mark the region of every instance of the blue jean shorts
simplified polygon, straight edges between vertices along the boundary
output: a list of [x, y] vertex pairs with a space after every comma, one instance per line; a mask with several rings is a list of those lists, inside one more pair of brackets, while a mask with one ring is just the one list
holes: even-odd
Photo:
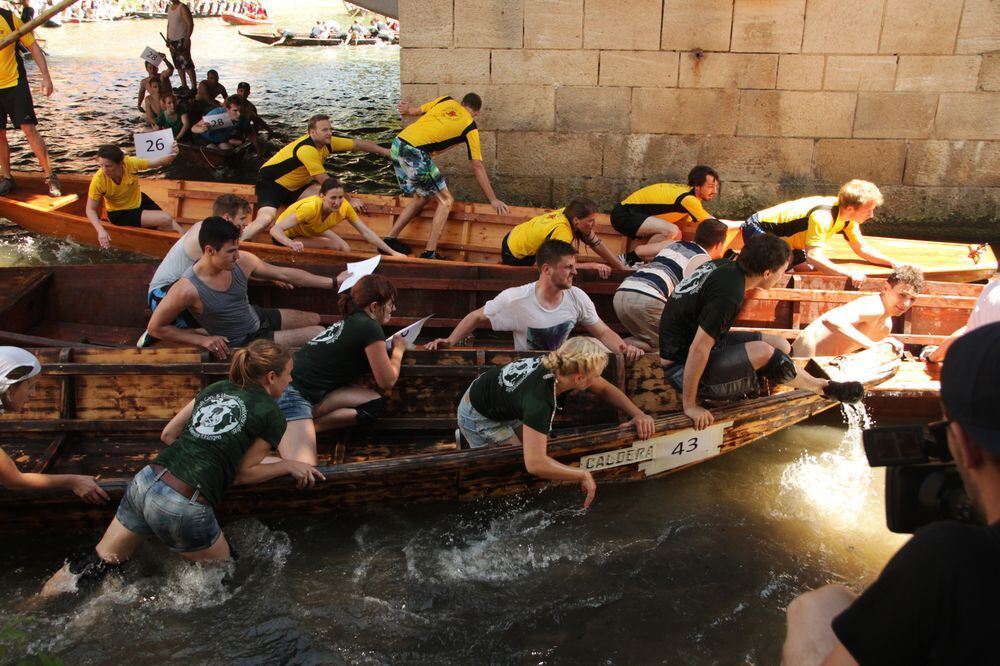
[[422, 150], [413, 146], [397, 137], [392, 143], [390, 151], [395, 173], [402, 192], [406, 195], [432, 196], [447, 187], [445, 180], [439, 169], [429, 154]]
[[279, 408], [285, 417], [286, 421], [291, 421], [307, 419], [313, 419], [313, 404], [306, 398], [291, 384], [289, 384], [277, 401]]
[[515, 435], [515, 429], [523, 425], [519, 420], [496, 421], [484, 416], [473, 407], [469, 398], [468, 389], [460, 402], [457, 413], [458, 426], [471, 448], [480, 448], [503, 445]]
[[147, 465], [133, 478], [117, 510], [116, 519], [131, 532], [148, 536], [155, 536], [174, 552], [193, 552], [207, 549], [215, 543], [222, 533], [211, 506], [186, 498], [161, 480], [162, 472], [158, 473]]

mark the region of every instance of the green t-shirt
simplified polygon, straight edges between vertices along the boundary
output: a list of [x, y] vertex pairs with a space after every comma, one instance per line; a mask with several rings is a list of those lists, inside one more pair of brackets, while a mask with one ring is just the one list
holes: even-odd
[[320, 402], [326, 393], [350, 383], [371, 370], [365, 349], [368, 345], [386, 338], [381, 325], [364, 312], [358, 311], [331, 326], [312, 339], [295, 354], [292, 376], [295, 388], [313, 404]]
[[260, 437], [276, 448], [284, 434], [286, 421], [275, 399], [259, 388], [241, 389], [227, 380], [214, 383], [199, 393], [195, 401], [191, 419], [178, 439], [160, 453], [155, 462], [165, 467], [175, 476], [189, 485], [199, 488], [202, 494], [215, 506], [221, 502], [226, 491], [233, 483], [241, 460], [254, 441]]
[[471, 386], [469, 394], [471, 404], [480, 414], [497, 421], [517, 420], [537, 431], [547, 435], [550, 431], [556, 407], [555, 396], [555, 375], [541, 365], [541, 357], [520, 359], [488, 371], [475, 380]]

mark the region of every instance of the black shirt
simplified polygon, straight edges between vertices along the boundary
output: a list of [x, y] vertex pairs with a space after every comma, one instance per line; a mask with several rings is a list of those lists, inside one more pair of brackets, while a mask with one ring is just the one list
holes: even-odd
[[661, 316], [659, 331], [660, 357], [680, 363], [685, 362], [691, 345], [699, 327], [717, 341], [728, 332], [744, 301], [746, 281], [746, 275], [736, 263], [725, 258], [705, 263], [677, 285], [668, 299]]
[[833, 620], [833, 629], [839, 640], [860, 664], [1000, 664], [1000, 641], [997, 633], [1000, 628], [1000, 522], [988, 527], [966, 525], [950, 521], [934, 523], [923, 528], [893, 556], [875, 582], [846, 610]]

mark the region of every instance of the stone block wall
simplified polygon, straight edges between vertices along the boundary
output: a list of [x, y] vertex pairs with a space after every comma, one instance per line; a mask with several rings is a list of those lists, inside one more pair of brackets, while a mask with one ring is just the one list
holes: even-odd
[[[863, 177], [879, 184], [887, 198], [876, 231], [933, 237], [1000, 241], [1000, 0], [541, 0], [400, 0], [402, 97], [413, 102], [476, 91], [486, 102], [478, 123], [483, 135], [484, 159], [499, 195], [510, 203], [556, 206], [581, 193], [597, 199], [606, 209], [633, 190], [654, 181], [682, 181], [693, 164], [712, 164], [724, 178], [722, 196], [707, 207], [719, 216], [738, 218], [784, 199], [807, 194], [832, 193], [849, 177]], [[453, 150], [438, 159], [454, 191], [461, 198], [481, 199], [462, 150]]]

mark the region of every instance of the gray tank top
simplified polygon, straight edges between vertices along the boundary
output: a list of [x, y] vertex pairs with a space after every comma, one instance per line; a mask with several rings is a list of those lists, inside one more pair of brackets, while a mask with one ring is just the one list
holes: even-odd
[[167, 289], [184, 275], [186, 271], [198, 261], [189, 257], [184, 248], [184, 235], [170, 249], [158, 267], [152, 278], [149, 288], [149, 292], [159, 289]]
[[167, 7], [167, 40], [178, 40], [189, 36], [184, 18], [182, 14], [183, 8], [179, 6], [175, 8]]
[[239, 345], [250, 335], [258, 331], [260, 323], [257, 313], [249, 304], [247, 293], [247, 278], [237, 264], [232, 273], [232, 281], [228, 290], [224, 292], [213, 289], [200, 280], [191, 266], [182, 275], [191, 281], [197, 289], [202, 303], [202, 313], [196, 317], [200, 325], [212, 335], [225, 336], [231, 344]]

